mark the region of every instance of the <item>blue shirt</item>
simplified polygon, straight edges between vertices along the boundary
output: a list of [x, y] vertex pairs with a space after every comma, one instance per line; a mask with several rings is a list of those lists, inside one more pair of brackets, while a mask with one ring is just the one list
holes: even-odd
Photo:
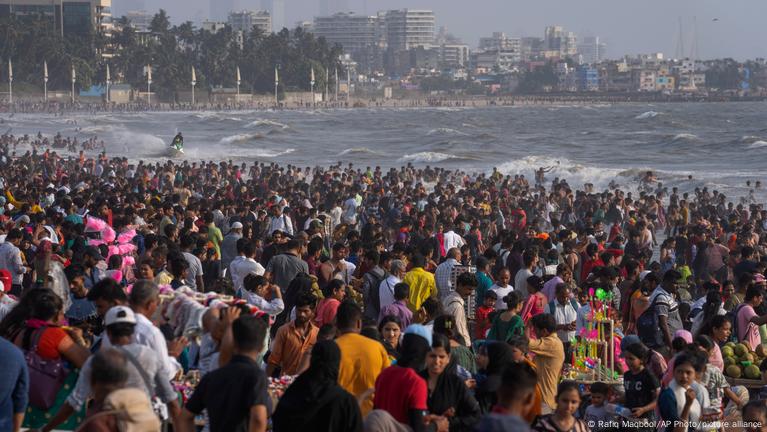
[[12, 430], [13, 420], [13, 414], [23, 413], [26, 409], [28, 402], [29, 384], [28, 369], [24, 358], [20, 350], [14, 345], [3, 338], [0, 338], [0, 357], [3, 365], [0, 369], [0, 431], [5, 431]]

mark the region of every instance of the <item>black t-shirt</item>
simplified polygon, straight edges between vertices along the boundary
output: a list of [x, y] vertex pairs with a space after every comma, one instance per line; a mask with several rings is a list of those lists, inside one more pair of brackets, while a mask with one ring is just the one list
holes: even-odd
[[187, 410], [195, 414], [200, 414], [204, 409], [208, 410], [211, 432], [247, 431], [251, 406], [264, 405], [269, 413], [270, 401], [268, 394], [268, 380], [265, 374], [254, 361], [245, 356], [235, 355], [227, 365], [204, 376], [186, 406]]
[[637, 374], [632, 373], [630, 370], [625, 373], [623, 377], [625, 393], [625, 406], [630, 409], [645, 406], [655, 400], [655, 390], [659, 388], [660, 384], [658, 379], [646, 368]]

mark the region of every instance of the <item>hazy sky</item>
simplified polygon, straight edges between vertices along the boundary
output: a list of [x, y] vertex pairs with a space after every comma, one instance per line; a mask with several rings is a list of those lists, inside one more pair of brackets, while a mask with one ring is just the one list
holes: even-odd
[[[373, 13], [377, 10], [402, 8], [431, 9], [436, 13], [438, 27], [444, 26], [470, 46], [477, 46], [479, 36], [488, 35], [493, 31], [503, 31], [512, 36], [542, 36], [545, 25], [561, 25], [581, 36], [599, 36], [608, 43], [608, 56], [613, 57], [628, 54], [662, 52], [668, 56], [674, 56], [679, 38], [678, 18], [682, 16], [685, 53], [689, 57], [693, 39], [693, 17], [697, 17], [697, 37], [699, 58], [732, 57], [738, 59], [767, 57], [767, 26], [763, 23], [767, 13], [767, 0], [639, 0], [353, 0], [327, 0], [332, 4], [345, 2], [352, 11]], [[150, 11], [165, 8], [175, 23], [187, 20], [200, 21], [209, 16], [210, 4], [234, 3], [240, 9], [260, 9], [261, 0], [113, 0], [113, 8], [117, 14], [142, 3]], [[286, 23], [291, 25], [300, 20], [309, 20], [318, 13], [320, 0], [285, 0]]]

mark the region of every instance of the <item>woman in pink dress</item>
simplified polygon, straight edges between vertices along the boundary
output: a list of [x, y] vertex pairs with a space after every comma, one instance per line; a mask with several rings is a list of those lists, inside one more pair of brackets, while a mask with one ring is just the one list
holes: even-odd
[[525, 324], [525, 331], [528, 338], [535, 339], [535, 333], [530, 322], [533, 317], [544, 312], [547, 301], [546, 297], [542, 292], [544, 281], [539, 277], [534, 275], [527, 278], [527, 289], [529, 294], [530, 294], [523, 308], [521, 316]]

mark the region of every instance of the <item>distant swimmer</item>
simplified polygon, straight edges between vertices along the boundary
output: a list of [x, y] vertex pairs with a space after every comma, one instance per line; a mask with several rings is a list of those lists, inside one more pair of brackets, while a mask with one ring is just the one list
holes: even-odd
[[[554, 165], [547, 167], [540, 167], [535, 173], [535, 180], [537, 184], [542, 185], [545, 181], [545, 173], [552, 171], [552, 170], [557, 166]], [[559, 165], [559, 161], [557, 161], [557, 165]]]

